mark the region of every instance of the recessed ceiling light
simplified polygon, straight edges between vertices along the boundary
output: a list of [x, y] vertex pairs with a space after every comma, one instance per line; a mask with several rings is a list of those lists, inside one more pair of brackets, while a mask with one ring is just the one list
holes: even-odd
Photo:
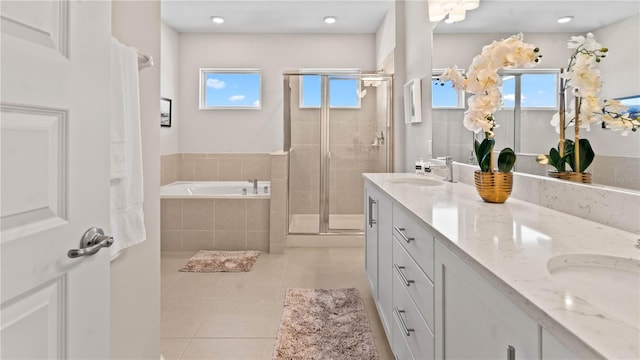
[[565, 16], [560, 18], [556, 21], [559, 23], [567, 23], [573, 20], [573, 16]]
[[325, 17], [324, 17], [323, 21], [328, 24], [332, 24], [336, 22], [337, 20], [338, 19], [334, 16], [327, 16]]
[[215, 24], [220, 24], [224, 23], [224, 18], [223, 18], [219, 16], [211, 16], [210, 18], [212, 22], [217, 23]]

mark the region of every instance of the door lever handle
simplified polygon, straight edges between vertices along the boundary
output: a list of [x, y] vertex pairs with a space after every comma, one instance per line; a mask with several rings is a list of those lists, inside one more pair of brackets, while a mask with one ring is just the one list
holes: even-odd
[[79, 249], [73, 249], [69, 250], [67, 254], [69, 258], [75, 258], [83, 256], [90, 256], [98, 252], [101, 248], [106, 247], [110, 247], [114, 241], [113, 237], [106, 235], [104, 235], [104, 231], [100, 228], [92, 227], [86, 231], [83, 235], [81, 240]]

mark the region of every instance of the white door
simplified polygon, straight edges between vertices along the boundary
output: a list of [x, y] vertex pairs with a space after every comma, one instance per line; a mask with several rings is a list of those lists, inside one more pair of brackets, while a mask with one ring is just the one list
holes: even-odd
[[109, 357], [109, 249], [104, 249], [91, 256], [68, 258], [68, 250], [78, 248], [84, 231], [93, 226], [109, 231], [109, 85], [110, 3], [106, 1], [83, 1], [51, 0], [37, 1], [4, 1], [0, 2], [1, 40], [1, 241], [1, 359], [8, 359], [89, 359]]

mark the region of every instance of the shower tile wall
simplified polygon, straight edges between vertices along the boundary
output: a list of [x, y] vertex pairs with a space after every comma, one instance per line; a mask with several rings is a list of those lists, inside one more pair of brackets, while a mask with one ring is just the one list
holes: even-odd
[[238, 181], [251, 179], [266, 180], [270, 180], [270, 169], [271, 165], [270, 154], [258, 153], [178, 153], [178, 154], [161, 155], [161, 185], [169, 184], [175, 181]]
[[290, 102], [291, 106], [291, 146], [293, 150], [290, 154], [290, 168], [289, 209], [290, 214], [317, 214], [319, 209], [320, 177], [320, 108], [299, 108], [299, 76], [290, 76], [291, 96]]

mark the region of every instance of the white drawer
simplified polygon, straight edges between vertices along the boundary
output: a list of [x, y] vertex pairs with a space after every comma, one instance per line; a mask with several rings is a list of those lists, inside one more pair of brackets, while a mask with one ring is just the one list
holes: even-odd
[[403, 330], [398, 318], [394, 315], [393, 325], [394, 327], [393, 331], [392, 348], [393, 353], [396, 360], [414, 360], [414, 358], [405, 339], [405, 335], [403, 334]]
[[435, 355], [435, 343], [433, 333], [424, 320], [406, 291], [405, 286], [397, 273], [394, 276], [393, 286], [394, 304], [394, 316], [400, 325], [399, 329], [395, 327], [393, 335], [395, 344], [398, 334], [405, 339], [413, 356], [417, 360], [433, 359]]
[[434, 285], [402, 246], [399, 239], [394, 236], [393, 247], [393, 265], [396, 275], [393, 280], [394, 282], [399, 281], [400, 287], [404, 287], [430, 328], [434, 330]]
[[394, 234], [398, 239], [402, 245], [414, 259], [421, 269], [426, 273], [429, 278], [433, 280], [434, 276], [434, 237], [425, 227], [421, 222], [408, 213], [402, 208], [394, 203], [393, 208], [393, 216]]

